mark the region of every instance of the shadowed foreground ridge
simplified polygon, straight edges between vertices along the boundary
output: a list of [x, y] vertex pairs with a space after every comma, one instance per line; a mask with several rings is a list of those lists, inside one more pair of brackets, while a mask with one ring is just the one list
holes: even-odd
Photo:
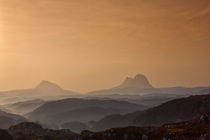
[[19, 125], [12, 126], [7, 130], [0, 130], [0, 139], [3, 140], [210, 140], [210, 113], [206, 113], [195, 119], [178, 123], [166, 124], [160, 127], [133, 127], [117, 128], [113, 128], [105, 131], [97, 132], [93, 132], [85, 130], [80, 134], [73, 133], [69, 130], [56, 130], [46, 129], [37, 124], [28, 122], [19, 124]]

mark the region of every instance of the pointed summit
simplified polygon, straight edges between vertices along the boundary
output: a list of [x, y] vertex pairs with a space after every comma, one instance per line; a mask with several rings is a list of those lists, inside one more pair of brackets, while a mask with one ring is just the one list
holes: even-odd
[[145, 76], [141, 74], [137, 74], [134, 78], [127, 77], [121, 85], [115, 88], [133, 88], [144, 89], [153, 88], [153, 86], [151, 85], [146, 77], [147, 76]]
[[35, 88], [35, 89], [40, 90], [55, 91], [59, 91], [64, 90], [56, 84], [45, 80], [41, 81]]

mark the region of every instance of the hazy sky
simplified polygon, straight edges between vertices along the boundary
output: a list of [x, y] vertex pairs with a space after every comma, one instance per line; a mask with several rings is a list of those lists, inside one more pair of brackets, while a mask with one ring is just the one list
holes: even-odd
[[6, 90], [20, 88], [33, 87], [43, 79], [55, 82], [67, 89], [84, 92], [95, 89], [108, 88], [117, 85], [127, 76], [133, 76], [138, 73], [145, 74], [150, 80], [152, 84], [156, 87], [179, 86], [193, 86], [210, 85], [210, 0], [0, 0], [0, 90]]

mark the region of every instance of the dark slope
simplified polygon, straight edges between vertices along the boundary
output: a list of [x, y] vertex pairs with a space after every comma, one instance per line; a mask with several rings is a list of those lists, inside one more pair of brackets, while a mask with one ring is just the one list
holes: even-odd
[[56, 130], [46, 129], [39, 125], [34, 123], [22, 123], [11, 127], [7, 130], [0, 130], [0, 139], [5, 140], [38, 140], [36, 139], [43, 140], [210, 140], [210, 113], [205, 113], [197, 118], [190, 120], [182, 122], [170, 124], [166, 124], [159, 127], [129, 127], [117, 128], [113, 128], [103, 131], [97, 132], [93, 132], [85, 130], [80, 134], [76, 134], [68, 130]]
[[210, 94], [206, 95], [203, 95], [191, 96], [187, 98], [177, 99], [173, 100], [158, 106], [150, 109], [146, 111], [142, 114], [135, 118], [134, 123], [136, 125], [145, 126], [152, 125], [152, 126], [156, 125], [160, 125], [166, 123], [176, 122], [186, 120], [191, 119], [204, 113], [209, 111], [210, 109]]
[[117, 114], [113, 114], [105, 117], [98, 121], [93, 124], [91, 130], [96, 131], [100, 131], [112, 128], [123, 127], [133, 125], [133, 121], [137, 116], [141, 115], [144, 111], [139, 111], [131, 113], [125, 115]]
[[17, 123], [23, 122], [28, 120], [26, 119], [21, 116], [9, 113], [2, 111], [0, 111], [0, 127], [1, 129], [5, 129], [11, 126], [12, 125], [19, 124]]
[[79, 122], [66, 122], [68, 123], [63, 123], [61, 126], [62, 129], [69, 129], [74, 132], [79, 133], [84, 130], [88, 130], [89, 128], [89, 126], [87, 124]]
[[106, 100], [98, 100], [78, 99], [74, 99], [70, 98], [72, 99], [67, 99], [49, 102], [46, 103], [27, 115], [29, 118], [36, 121], [37, 120], [44, 123], [61, 123], [75, 121], [90, 121], [95, 119], [99, 119], [107, 115], [108, 114], [112, 114], [115, 112], [124, 114], [126, 113], [133, 112], [133, 111], [145, 109], [145, 107], [140, 105], [132, 104], [124, 101]]
[[139, 111], [132, 113], [124, 115], [114, 114], [116, 115], [110, 115], [103, 118], [99, 121], [94, 123], [92, 129], [92, 130], [97, 131], [103, 130], [115, 127], [120, 127], [133, 125], [134, 126], [157, 126], [161, 125], [165, 123], [171, 123], [181, 121], [188, 120], [207, 112], [210, 111], [210, 94], [208, 95], [203, 95], [191, 96], [186, 98], [176, 99], [160, 105], [156, 107], [143, 111]]

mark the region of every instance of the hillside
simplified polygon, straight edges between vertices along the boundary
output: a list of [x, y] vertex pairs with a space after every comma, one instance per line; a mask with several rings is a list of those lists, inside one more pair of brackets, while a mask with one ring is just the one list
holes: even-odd
[[102, 140], [100, 139], [107, 140], [209, 140], [210, 138], [210, 116], [209, 114], [205, 114], [203, 115], [198, 117], [198, 118], [188, 121], [170, 124], [166, 124], [162, 126], [158, 127], [132, 127], [112, 128], [101, 132], [97, 132], [83, 131], [82, 134], [82, 140]]
[[16, 102], [18, 103], [4, 105], [5, 108], [10, 110], [18, 114], [25, 114], [30, 112], [34, 110], [43, 104], [44, 104], [45, 101], [40, 99], [37, 99], [33, 100], [26, 101], [20, 102]]
[[28, 114], [27, 115], [28, 118], [37, 121], [37, 120], [43, 123], [53, 123], [58, 124], [68, 122], [76, 121], [87, 122], [89, 121], [101, 119], [102, 117], [118, 112], [116, 113], [124, 114], [132, 112], [138, 110], [142, 110], [147, 108], [144, 106], [139, 105], [130, 103], [124, 101], [106, 100], [81, 99], [77, 99], [69, 98], [71, 99], [66, 99], [55, 101], [48, 102], [44, 104], [32, 112]]
[[6, 129], [10, 127], [12, 125], [19, 124], [17, 123], [23, 122], [28, 120], [18, 115], [13, 114], [5, 112], [0, 110], [0, 128], [2, 129]]
[[210, 110], [210, 94], [206, 95], [202, 95], [192, 96], [186, 98], [176, 99], [160, 105], [156, 107], [143, 111], [139, 111], [135, 112], [124, 115], [115, 114], [117, 115], [110, 115], [103, 118], [99, 121], [94, 123], [93, 127], [92, 125], [92, 130], [97, 131], [108, 129], [114, 127], [131, 126], [129, 125], [136, 126], [159, 126], [163, 124], [168, 123], [177, 122], [191, 119], [200, 115]]
[[73, 133], [69, 130], [56, 130], [46, 129], [39, 125], [34, 123], [22, 123], [11, 127], [7, 130], [0, 130], [0, 139], [7, 140], [64, 140], [119, 140], [210, 140], [210, 113], [205, 113], [197, 118], [190, 120], [182, 122], [170, 124], [166, 124], [159, 127], [131, 127], [113, 128], [103, 131], [97, 132], [93, 132], [85, 130], [80, 134]]
[[134, 119], [134, 123], [135, 125], [144, 126], [149, 126], [160, 125], [165, 123], [169, 123], [182, 121], [191, 119], [200, 115], [210, 110], [210, 94], [206, 95], [202, 95], [192, 96], [185, 98], [180, 99], [176, 99], [160, 105], [156, 107], [149, 109], [142, 114], [136, 117], [135, 121]]

